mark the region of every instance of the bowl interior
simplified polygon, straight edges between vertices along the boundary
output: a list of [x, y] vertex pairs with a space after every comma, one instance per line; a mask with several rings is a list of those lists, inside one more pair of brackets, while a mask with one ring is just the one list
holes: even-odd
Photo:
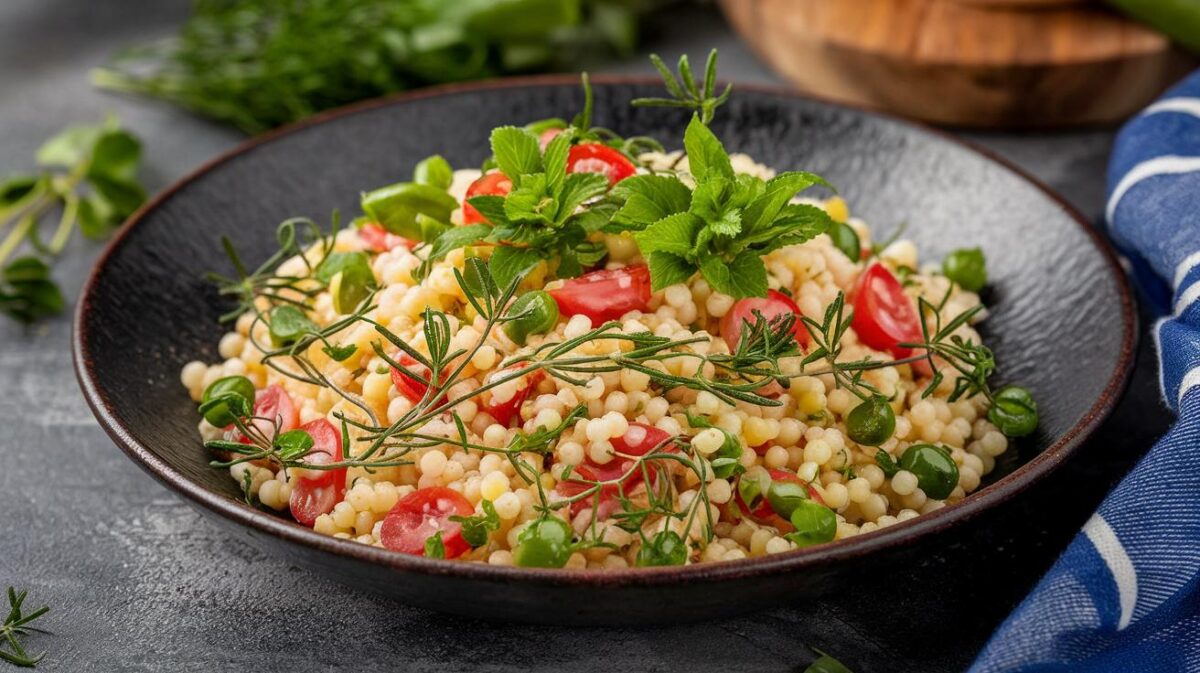
[[[80, 304], [76, 358], [92, 402], [112, 419], [105, 424], [125, 443], [145, 450], [160, 464], [152, 470], [223, 495], [235, 510], [240, 491], [224, 471], [211, 469], [197, 435], [195, 406], [179, 383], [179, 370], [189, 360], [217, 361], [216, 344], [225, 330], [217, 319], [227, 308], [204, 277], [208, 271], [231, 272], [218, 240], [229, 235], [250, 265], [273, 252], [275, 226], [286, 217], [305, 216], [326, 224], [336, 209], [346, 222], [358, 213], [358, 192], [408, 178], [416, 161], [438, 152], [457, 167], [478, 166], [487, 154], [487, 135], [494, 126], [575, 114], [583, 100], [577, 85], [564, 79], [542, 79], [446, 90], [363, 106], [258, 141], [223, 158], [163, 194], [124, 231], [101, 260]], [[987, 254], [990, 285], [984, 296], [992, 312], [982, 331], [1000, 366], [998, 382], [1020, 382], [1034, 393], [1042, 416], [1039, 431], [1006, 454], [993, 480], [1022, 466], [1047, 448], [1092, 425], [1128, 368], [1133, 319], [1125, 286], [1110, 256], [1070, 209], [1012, 170], [942, 136], [897, 121], [780, 92], [740, 89], [712, 125], [731, 151], [744, 152], [777, 169], [808, 169], [828, 178], [881, 240], [899, 227], [920, 246], [922, 261], [936, 261], [956, 247], [981, 246]], [[647, 134], [678, 147], [687, 118], [679, 111], [632, 109], [630, 98], [660, 94], [656, 84], [601, 80], [596, 86], [595, 123], [626, 135]]]

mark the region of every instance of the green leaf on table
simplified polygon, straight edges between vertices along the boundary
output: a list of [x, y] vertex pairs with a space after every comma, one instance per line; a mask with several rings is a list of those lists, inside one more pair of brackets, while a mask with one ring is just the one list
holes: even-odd
[[65, 129], [45, 142], [37, 151], [36, 158], [39, 165], [66, 168], [72, 168], [90, 158], [97, 141], [105, 130], [103, 126], [74, 126]]
[[29, 323], [40, 318], [59, 313], [64, 309], [65, 301], [57, 285], [50, 279], [49, 268], [45, 263], [34, 257], [22, 257], [12, 261], [0, 271], [0, 312], [23, 323]]
[[17, 203], [29, 195], [38, 185], [40, 177], [36, 175], [22, 175], [9, 177], [0, 183], [0, 209]]

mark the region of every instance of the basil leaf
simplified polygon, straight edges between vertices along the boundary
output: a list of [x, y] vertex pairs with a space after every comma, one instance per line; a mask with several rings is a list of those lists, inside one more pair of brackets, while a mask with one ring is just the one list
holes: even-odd
[[451, 186], [453, 179], [453, 170], [449, 163], [441, 155], [432, 155], [418, 163], [414, 170], [414, 182], [446, 190]]
[[418, 216], [424, 215], [438, 222], [448, 222], [451, 214], [459, 205], [457, 200], [440, 187], [404, 181], [364, 193], [361, 200], [361, 207], [370, 218], [392, 233], [413, 241], [430, 241], [441, 231], [432, 231]]

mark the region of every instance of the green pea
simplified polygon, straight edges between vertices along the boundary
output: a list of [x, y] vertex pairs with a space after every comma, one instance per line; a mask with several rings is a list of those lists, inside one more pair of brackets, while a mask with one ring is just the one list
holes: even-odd
[[854, 407], [847, 416], [846, 421], [849, 437], [858, 444], [868, 446], [879, 446], [893, 436], [895, 428], [895, 417], [894, 412], [887, 399], [880, 396], [874, 396]]
[[545, 517], [535, 521], [522, 531], [518, 538], [518, 543], [513, 554], [515, 565], [522, 567], [562, 568], [573, 553], [573, 531], [568, 523], [555, 517]]
[[790, 516], [790, 522], [796, 530], [784, 536], [801, 547], [826, 542], [833, 540], [837, 530], [837, 520], [836, 515], [831, 509], [812, 500], [806, 500], [799, 503]]
[[964, 289], [973, 292], [978, 292], [986, 285], [987, 281], [986, 259], [981, 249], [977, 247], [968, 249], [961, 249], [951, 252], [943, 261], [943, 274]]
[[943, 448], [929, 444], [914, 444], [906, 449], [899, 462], [901, 468], [912, 473], [917, 477], [919, 486], [930, 499], [942, 500], [949, 496], [958, 484], [959, 478], [958, 468], [948, 452]]
[[529, 335], [545, 333], [551, 330], [559, 319], [559, 308], [553, 297], [546, 292], [538, 290], [526, 293], [513, 302], [508, 312], [509, 316], [522, 316], [506, 322], [504, 326], [505, 333], [517, 344], [524, 345]]
[[988, 420], [1008, 437], [1021, 437], [1031, 434], [1036, 428], [1039, 420], [1036, 403], [1029, 391], [1019, 386], [1007, 386], [995, 393], [992, 405], [988, 412]]
[[215, 427], [225, 427], [233, 424], [237, 418], [248, 415], [254, 404], [256, 393], [254, 384], [245, 376], [231, 376], [218, 379], [208, 386], [203, 393], [200, 408], [205, 420]]
[[667, 566], [685, 565], [688, 555], [688, 549], [682, 538], [676, 533], [665, 529], [643, 544], [636, 557], [636, 565], [640, 567]]
[[376, 281], [367, 254], [360, 252], [330, 253], [316, 269], [315, 277], [329, 286], [335, 310], [341, 314], [352, 313], [358, 306], [376, 288]]
[[445, 190], [451, 186], [453, 178], [453, 169], [446, 159], [439, 155], [432, 155], [418, 163], [414, 170], [414, 181], [419, 184], [432, 186]]
[[[410, 240], [428, 241], [449, 227], [443, 223], [449, 222], [450, 215], [460, 204], [443, 188], [431, 185], [406, 182], [383, 187], [363, 194], [361, 204], [362, 209], [372, 221], [377, 222], [389, 231]], [[441, 226], [432, 226], [428, 220], [432, 220]]]
[[802, 484], [786, 481], [773, 481], [767, 491], [767, 500], [774, 512], [785, 519], [790, 518], [793, 512], [805, 501], [810, 500], [807, 488]]
[[861, 242], [856, 232], [852, 227], [845, 223], [835, 223], [828, 233], [833, 242], [834, 246], [854, 262], [858, 262], [861, 258]]

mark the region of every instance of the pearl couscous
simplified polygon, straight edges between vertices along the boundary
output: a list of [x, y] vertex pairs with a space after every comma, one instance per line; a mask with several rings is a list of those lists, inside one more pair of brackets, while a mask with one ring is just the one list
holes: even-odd
[[[367, 194], [357, 226], [299, 244], [303, 224], [285, 223], [281, 255], [262, 270], [232, 280], [229, 292], [243, 301], [233, 329], [218, 341], [219, 363], [189, 362], [181, 372], [182, 384], [201, 407], [200, 435], [249, 500], [282, 512], [323, 534], [408, 553], [489, 564], [601, 569], [724, 561], [775, 554], [885, 528], [959, 502], [978, 487], [1015, 436], [1027, 433], [1033, 403], [1021, 388], [987, 389], [994, 365], [978, 334], [982, 257], [973, 250], [935, 266], [921, 266], [916, 245], [904, 239], [874, 245], [871, 231], [838, 196], [813, 201], [795, 194], [817, 180], [774, 171], [739, 153], [727, 156], [695, 119], [684, 139], [688, 152], [639, 151], [583, 126], [548, 122], [493, 135], [494, 160], [484, 170], [453, 170], [438, 157], [422, 162], [414, 181]], [[579, 223], [584, 234], [540, 256], [521, 257], [539, 238], [486, 240], [505, 221], [512, 231], [558, 232]], [[754, 221], [766, 222], [771, 211], [781, 244], [754, 243], [756, 265], [731, 250], [752, 240]], [[566, 184], [589, 187], [588, 197], [549, 217], [518, 221], [518, 209], [559, 209]], [[701, 255], [650, 235], [685, 221]], [[731, 174], [713, 177], [723, 160]], [[513, 154], [504, 143], [533, 149]], [[666, 204], [682, 198], [678, 214]]]

